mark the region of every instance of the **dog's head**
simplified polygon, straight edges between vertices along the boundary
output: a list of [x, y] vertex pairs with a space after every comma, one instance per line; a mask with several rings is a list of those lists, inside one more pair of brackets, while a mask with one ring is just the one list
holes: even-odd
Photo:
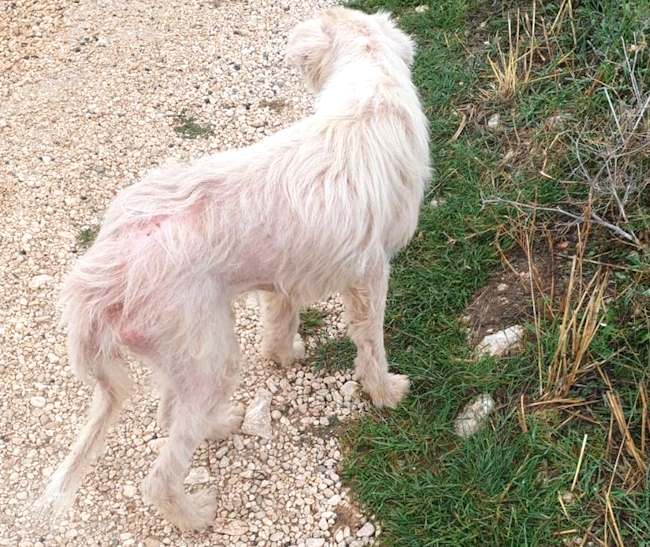
[[408, 68], [412, 62], [415, 48], [412, 39], [396, 27], [389, 14], [382, 12], [372, 15], [344, 8], [335, 8], [324, 11], [319, 17], [300, 23], [290, 35], [287, 52], [289, 62], [299, 68], [305, 77], [310, 88], [316, 92], [320, 90], [335, 67], [343, 64], [364, 54], [373, 56], [377, 62], [401, 64]]

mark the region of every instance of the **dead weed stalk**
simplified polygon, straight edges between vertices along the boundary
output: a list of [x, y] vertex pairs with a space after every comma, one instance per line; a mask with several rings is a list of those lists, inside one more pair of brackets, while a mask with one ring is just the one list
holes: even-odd
[[573, 19], [573, 0], [563, 0], [550, 27], [543, 16], [539, 16], [537, 9], [537, 0], [533, 0], [532, 10], [523, 12], [519, 9], [514, 13], [508, 12], [508, 46], [506, 52], [502, 47], [498, 32], [494, 39], [497, 51], [494, 60], [489, 54], [487, 59], [494, 79], [493, 93], [503, 100], [509, 99], [532, 82], [556, 76], [556, 72], [532, 79], [531, 74], [536, 61], [547, 64], [556, 53], [560, 53], [556, 66], [571, 58], [572, 52], [564, 53], [560, 51], [558, 37], [566, 21], [570, 22], [575, 47], [576, 37]]

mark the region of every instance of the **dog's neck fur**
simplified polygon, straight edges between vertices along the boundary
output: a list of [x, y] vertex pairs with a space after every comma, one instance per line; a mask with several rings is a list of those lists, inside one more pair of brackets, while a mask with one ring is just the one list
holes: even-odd
[[[316, 112], [320, 115], [332, 115], [338, 117], [349, 114], [348, 110], [357, 111], [371, 104], [377, 104], [379, 100], [386, 105], [391, 104], [398, 106], [406, 100], [417, 100], [417, 96], [409, 81], [408, 75], [389, 73], [380, 66], [375, 66], [364, 63], [349, 63], [328, 80], [316, 98]], [[406, 97], [404, 92], [410, 92], [411, 97]]]
[[[378, 172], [387, 171], [383, 177], [368, 177], [368, 184], [381, 182], [383, 187], [377, 191], [386, 198], [386, 207], [399, 209], [416, 207], [416, 211], [410, 211], [406, 216], [415, 221], [420, 201], [430, 177], [428, 142], [428, 122], [422, 110], [416, 89], [412, 83], [408, 66], [397, 55], [382, 51], [378, 61], [376, 52], [357, 54], [342, 59], [340, 65], [326, 82], [317, 97], [315, 119], [331, 128], [331, 124], [337, 124], [336, 136], [342, 142], [346, 142], [345, 136], [346, 130], [351, 135], [347, 142], [353, 142], [362, 134], [367, 161], [375, 161], [371, 168]], [[415, 228], [414, 224], [408, 227], [406, 238], [394, 242], [397, 249], [407, 242]]]

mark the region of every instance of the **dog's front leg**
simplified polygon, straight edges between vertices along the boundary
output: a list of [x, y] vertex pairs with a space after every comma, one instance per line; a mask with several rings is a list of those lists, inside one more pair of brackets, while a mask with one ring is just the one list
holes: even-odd
[[263, 329], [262, 355], [266, 358], [274, 361], [282, 365], [288, 365], [303, 358], [305, 353], [304, 343], [298, 333], [299, 321], [299, 307], [287, 296], [279, 293], [263, 291], [261, 297], [262, 307]]
[[357, 349], [357, 355], [355, 359], [355, 378], [360, 380], [364, 390], [369, 394], [375, 406], [394, 408], [406, 394], [409, 388], [409, 381], [407, 376], [389, 373], [384, 345], [383, 328], [386, 297], [389, 272], [388, 264], [382, 264], [372, 269], [365, 281], [344, 291], [343, 298], [349, 322], [349, 334]]

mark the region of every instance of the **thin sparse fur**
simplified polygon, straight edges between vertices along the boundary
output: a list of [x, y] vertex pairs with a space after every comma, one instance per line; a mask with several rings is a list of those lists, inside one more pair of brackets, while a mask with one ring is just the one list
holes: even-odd
[[108, 408], [102, 407], [105, 387], [110, 392], [123, 382], [111, 378], [126, 347], [155, 371], [165, 396], [161, 416], [169, 422], [170, 436], [144, 483], [144, 494], [166, 518], [181, 528], [197, 529], [211, 524], [216, 502], [204, 493], [190, 497], [182, 490], [195, 448], [206, 437], [222, 438], [238, 428], [242, 411], [228, 402], [237, 384], [239, 355], [232, 318], [231, 300], [243, 292], [261, 290], [274, 293], [265, 300], [266, 327], [265, 352], [284, 363], [300, 357], [301, 347], [296, 337], [298, 309], [331, 292], [342, 292], [350, 309], [350, 334], [357, 345], [356, 374], [376, 405], [394, 407], [408, 390], [408, 378], [389, 373], [383, 343], [383, 314], [390, 258], [410, 240], [416, 227], [419, 207], [429, 175], [428, 126], [409, 74], [414, 44], [395, 27], [386, 14], [368, 15], [338, 7], [296, 27], [289, 41], [288, 59], [299, 67], [318, 98], [314, 115], [252, 146], [203, 158], [188, 165], [154, 170], [140, 182], [122, 191], [111, 205], [95, 242], [70, 273], [62, 289], [63, 319], [68, 326], [70, 362], [79, 379], [98, 384], [88, 424], [71, 456], [63, 462], [46, 493], [47, 506], [66, 509], [100, 445], [125, 391]]

